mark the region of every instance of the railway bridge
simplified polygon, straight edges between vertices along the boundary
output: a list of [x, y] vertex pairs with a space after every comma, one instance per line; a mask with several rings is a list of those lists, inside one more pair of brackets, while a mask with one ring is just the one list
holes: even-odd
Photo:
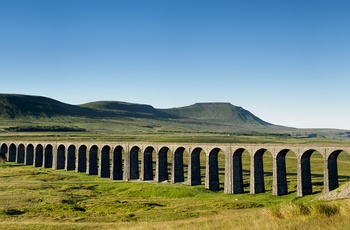
[[[350, 146], [281, 145], [269, 144], [227, 144], [205, 143], [148, 143], [84, 142], [20, 141], [0, 141], [0, 156], [10, 162], [46, 168], [71, 170], [101, 177], [106, 177], [112, 180], [122, 180], [127, 181], [131, 180], [152, 181], [158, 182], [169, 181], [173, 183], [185, 183], [191, 186], [200, 185], [204, 176], [205, 188], [214, 191], [219, 190], [223, 188], [225, 193], [236, 194], [244, 192], [242, 157], [243, 153], [248, 153], [250, 158], [250, 193], [254, 194], [265, 192], [265, 180], [263, 158], [264, 154], [272, 154], [272, 195], [284, 195], [288, 193], [288, 186], [286, 164], [286, 155], [294, 156], [297, 160], [297, 196], [304, 196], [312, 193], [312, 186], [310, 160], [311, 155], [317, 152], [322, 155], [324, 170], [324, 191], [327, 192], [339, 187], [337, 159], [339, 154], [343, 152], [350, 154]], [[220, 180], [219, 174], [222, 170], [225, 178]], [[205, 168], [205, 175], [201, 175], [201, 168]]]

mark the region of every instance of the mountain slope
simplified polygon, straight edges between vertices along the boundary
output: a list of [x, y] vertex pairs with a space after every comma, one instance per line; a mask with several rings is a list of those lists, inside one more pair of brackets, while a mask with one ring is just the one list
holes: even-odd
[[87, 109], [63, 103], [49, 98], [38, 96], [19, 95], [13, 94], [0, 94], [0, 115], [4, 117], [14, 118], [22, 116], [47, 117], [57, 116], [61, 115], [66, 116], [83, 116], [87, 114], [96, 114], [96, 111], [87, 110]]
[[196, 104], [184, 107], [168, 109], [164, 109], [163, 111], [176, 116], [209, 121], [214, 122], [234, 124], [246, 124], [255, 125], [270, 126], [271, 124], [262, 120], [254, 115], [250, 112], [240, 107], [235, 106], [229, 103], [196, 103]]
[[154, 107], [150, 105], [140, 104], [129, 103], [125, 102], [113, 101], [99, 101], [95, 102], [92, 102], [80, 105], [83, 107], [89, 108], [106, 111], [113, 112], [121, 115], [128, 116], [136, 117], [161, 118], [176, 118], [177, 116], [170, 114], [154, 108]]
[[222, 124], [238, 125], [250, 125], [269, 126], [270, 124], [258, 118], [248, 111], [240, 107], [235, 106], [228, 103], [199, 103], [192, 105], [178, 108], [164, 109], [157, 109], [150, 105], [138, 104], [114, 101], [102, 101], [92, 102], [81, 105], [72, 105], [60, 102], [56, 100], [44, 97], [12, 94], [0, 94], [0, 116], [4, 117], [13, 118], [26, 116], [41, 117], [68, 116], [77, 116], [95, 118], [138, 118], [161, 119], [186, 119], [186, 122], [206, 122]]

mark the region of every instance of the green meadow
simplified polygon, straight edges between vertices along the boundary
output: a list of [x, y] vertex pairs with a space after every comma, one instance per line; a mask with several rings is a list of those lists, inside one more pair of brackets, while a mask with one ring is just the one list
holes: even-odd
[[[0, 163], [0, 224], [3, 229], [174, 229], [346, 229], [350, 224], [349, 216], [350, 212], [350, 200], [319, 201], [318, 197], [322, 194], [323, 184], [323, 161], [320, 154], [313, 153], [311, 161], [313, 189], [314, 194], [300, 198], [296, 197], [296, 157], [291, 153], [287, 153], [287, 173], [289, 194], [284, 196], [271, 196], [272, 176], [272, 157], [267, 151], [264, 156], [265, 182], [266, 193], [260, 194], [249, 194], [250, 161], [248, 153], [243, 153], [243, 163], [245, 190], [245, 194], [224, 194], [223, 191], [214, 192], [204, 189], [205, 163], [205, 158], [201, 156], [202, 176], [202, 186], [190, 186], [183, 184], [178, 184], [132, 181], [128, 182], [120, 181], [114, 181], [71, 171], [46, 169], [6, 162]], [[349, 178], [350, 155], [343, 153], [339, 155], [338, 163], [341, 186], [346, 186]], [[220, 180], [223, 188], [224, 162], [223, 154], [219, 154]], [[185, 165], [185, 174], [187, 174], [187, 165]], [[185, 153], [185, 163], [187, 158]]]
[[[286, 157], [288, 188], [289, 193], [284, 196], [272, 196], [272, 158], [269, 152], [264, 153], [265, 188], [267, 193], [250, 195], [250, 157], [248, 152], [243, 152], [243, 164], [244, 194], [224, 194], [224, 153], [219, 153], [220, 192], [213, 192], [205, 189], [204, 185], [206, 161], [203, 153], [201, 153], [201, 165], [202, 185], [194, 186], [179, 184], [133, 181], [114, 181], [71, 171], [45, 169], [5, 162], [0, 162], [0, 229], [211, 229], [347, 229], [350, 224], [350, 199], [321, 201], [317, 198], [323, 194], [323, 160], [321, 154], [316, 152], [311, 157], [311, 163], [313, 194], [300, 198], [296, 196], [297, 174], [296, 176], [297, 160], [294, 153], [290, 152]], [[304, 133], [290, 136], [274, 132], [248, 133], [220, 131], [204, 131], [197, 125], [186, 127], [175, 122], [140, 119], [111, 120], [71, 117], [35, 118], [0, 119], [0, 141], [40, 141], [119, 142], [144, 142], [219, 143], [289, 144], [346, 146], [350, 144], [349, 139], [312, 138]], [[339, 179], [341, 187], [347, 187], [350, 176], [350, 154], [341, 152], [338, 159]], [[188, 164], [188, 153], [184, 152], [184, 172], [187, 179]], [[19, 131], [28, 127], [35, 130], [31, 132]], [[168, 154], [168, 162], [171, 162], [171, 154]], [[171, 163], [167, 169], [171, 174]], [[12, 127], [12, 131], [6, 130]]]

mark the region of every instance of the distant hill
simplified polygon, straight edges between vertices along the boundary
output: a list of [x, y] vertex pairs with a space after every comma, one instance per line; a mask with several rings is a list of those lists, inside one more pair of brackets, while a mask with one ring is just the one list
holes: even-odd
[[102, 117], [109, 118], [125, 118], [129, 117], [134, 118], [172, 119], [185, 119], [189, 119], [194, 121], [231, 124], [232, 125], [237, 124], [269, 126], [271, 124], [260, 119], [248, 111], [240, 107], [235, 106], [228, 103], [197, 103], [193, 105], [178, 108], [164, 109], [157, 109], [150, 105], [138, 104], [115, 101], [102, 101], [92, 102], [80, 105], [72, 105], [60, 102], [56, 100], [44, 97], [13, 94], [0, 94], [0, 116], [4, 117], [13, 118], [26, 116], [43, 117], [66, 116], [80, 116], [94, 118], [98, 118]]
[[196, 104], [179, 108], [165, 109], [163, 111], [178, 117], [185, 117], [189, 118], [209, 121], [222, 123], [239, 124], [244, 124], [257, 125], [268, 126], [273, 125], [262, 120], [254, 115], [250, 112], [240, 107], [235, 106], [229, 103], [196, 103]]
[[[31, 124], [40, 127], [47, 124], [42, 122], [39, 118], [50, 118], [54, 126], [65, 127], [68, 123], [70, 128], [79, 124], [79, 127], [89, 130], [105, 130], [111, 132], [122, 130], [126, 132], [129, 130], [153, 132], [185, 132], [242, 133], [250, 135], [281, 134], [286, 134], [301, 138], [305, 137], [310, 138], [329, 138], [346, 139], [350, 138], [350, 131], [346, 130], [326, 129], [299, 129], [288, 127], [274, 125], [259, 118], [250, 112], [241, 107], [235, 106], [229, 103], [198, 103], [191, 105], [182, 107], [165, 109], [157, 109], [150, 105], [138, 104], [116, 101], [102, 101], [92, 102], [81, 105], [73, 105], [64, 103], [47, 97], [12, 94], [0, 94], [0, 119], [9, 119], [16, 124], [16, 119], [18, 119], [20, 127], [14, 126], [18, 129], [25, 128], [27, 123], [22, 121], [30, 118]], [[4, 129], [9, 128], [6, 124], [0, 126]], [[65, 119], [56, 119], [56, 117], [63, 118]], [[85, 118], [83, 119], [72, 119], [74, 118]]]
[[115, 101], [99, 101], [95, 102], [92, 102], [80, 105], [83, 107], [99, 110], [111, 112], [121, 115], [134, 117], [163, 118], [177, 118], [177, 116], [162, 111], [158, 109], [156, 109], [152, 106], [151, 105], [139, 104]]
[[157, 110], [151, 106], [118, 102], [93, 102], [82, 105], [72, 105], [60, 102], [56, 100], [39, 96], [35, 96], [12, 94], [0, 94], [0, 117], [15, 118], [27, 116], [38, 117], [75, 116], [94, 118], [102, 118], [100, 117], [109, 118], [131, 117], [144, 118], [174, 118], [174, 116]]
[[62, 116], [83, 116], [86, 114], [94, 114], [95, 116], [95, 111], [88, 110], [85, 108], [80, 107], [63, 103], [49, 98], [38, 96], [34, 96], [11, 94], [0, 94], [0, 116], [5, 117], [13, 118], [25, 116], [43, 117]]

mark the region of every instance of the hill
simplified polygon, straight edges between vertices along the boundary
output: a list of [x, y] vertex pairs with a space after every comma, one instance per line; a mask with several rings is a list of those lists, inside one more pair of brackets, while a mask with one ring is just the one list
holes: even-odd
[[188, 106], [178, 108], [166, 109], [162, 110], [175, 116], [202, 120], [214, 122], [234, 124], [247, 124], [252, 125], [271, 126], [271, 124], [262, 120], [248, 111], [240, 107], [235, 106], [229, 103], [196, 103], [196, 104]]
[[81, 107], [91, 108], [93, 109], [111, 112], [114, 113], [128, 117], [141, 117], [166, 118], [176, 118], [178, 117], [157, 109], [150, 105], [140, 104], [129, 103], [125, 102], [113, 101], [98, 101], [96, 102], [92, 102], [84, 104], [81, 105]]
[[4, 130], [13, 127], [17, 130], [21, 130], [22, 128], [43, 127], [54, 126], [68, 128], [81, 128], [90, 131], [114, 133], [117, 132], [142, 132], [197, 133], [210, 133], [233, 134], [238, 133], [252, 135], [290, 135], [299, 138], [309, 137], [316, 138], [325, 138], [350, 139], [350, 132], [346, 130], [326, 129], [299, 129], [275, 125], [262, 120], [250, 112], [241, 107], [235, 106], [229, 103], [198, 103], [191, 105], [182, 107], [165, 109], [157, 109], [150, 105], [138, 104], [116, 101], [102, 101], [92, 102], [80, 105], [73, 105], [61, 102], [47, 97], [12, 94], [0, 94], [0, 117], [1, 123], [0, 128]]
[[136, 118], [159, 119], [172, 119], [183, 120], [187, 123], [189, 122], [212, 123], [238, 125], [251, 125], [270, 126], [271, 124], [260, 119], [248, 111], [240, 107], [235, 106], [228, 103], [199, 103], [189, 106], [167, 109], [157, 109], [150, 105], [138, 104], [115, 101], [102, 101], [92, 102], [80, 105], [72, 105], [60, 102], [56, 100], [44, 97], [12, 94], [0, 94], [0, 116], [10, 118], [16, 118], [28, 116], [38, 117], [73, 116], [95, 118]]

